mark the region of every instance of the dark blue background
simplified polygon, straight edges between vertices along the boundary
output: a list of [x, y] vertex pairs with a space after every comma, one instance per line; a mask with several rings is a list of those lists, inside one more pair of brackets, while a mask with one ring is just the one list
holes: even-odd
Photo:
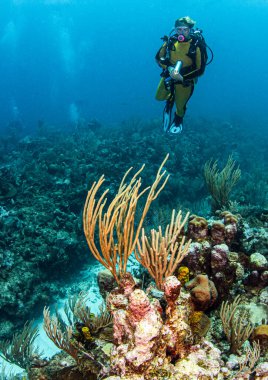
[[189, 104], [188, 115], [214, 117], [233, 122], [235, 120], [250, 126], [264, 126], [267, 121], [267, 35], [266, 24], [268, 17], [268, 4], [266, 0], [202, 0], [198, 1], [144, 0], [133, 1], [113, 0], [63, 1], [41, 0], [1, 0], [0, 11], [0, 129], [4, 129], [9, 121], [19, 116], [30, 129], [41, 119], [48, 123], [65, 126], [75, 117], [91, 118], [96, 117], [103, 123], [119, 122], [130, 117], [152, 118], [161, 116], [163, 104], [156, 102], [154, 96], [159, 78], [160, 71], [153, 58], [161, 43], [160, 37], [170, 32], [176, 18], [187, 15], [198, 21], [196, 27], [203, 29], [207, 42], [214, 51], [215, 59], [199, 82], [194, 95]]

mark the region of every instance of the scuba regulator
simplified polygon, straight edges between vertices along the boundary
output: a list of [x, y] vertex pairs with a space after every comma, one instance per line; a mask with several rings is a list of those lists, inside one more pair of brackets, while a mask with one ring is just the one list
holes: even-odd
[[185, 40], [185, 36], [183, 34], [179, 34], [177, 38], [179, 42], [184, 42]]

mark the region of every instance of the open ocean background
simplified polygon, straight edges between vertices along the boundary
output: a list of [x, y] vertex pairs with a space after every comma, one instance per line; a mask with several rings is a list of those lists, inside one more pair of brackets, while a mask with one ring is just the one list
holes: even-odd
[[137, 0], [130, 2], [119, 0], [1, 0], [0, 9], [0, 130], [2, 131], [10, 120], [20, 117], [26, 129], [35, 129], [38, 120], [66, 127], [66, 123], [71, 122], [77, 117], [94, 118], [106, 123], [118, 122], [130, 117], [151, 118], [161, 115], [163, 104], [155, 101], [154, 96], [159, 78], [160, 71], [154, 61], [155, 54], [161, 44], [160, 37], [170, 32], [177, 18], [188, 15], [197, 21], [196, 27], [202, 29], [207, 42], [214, 52], [215, 58], [200, 81], [189, 104], [188, 115], [214, 117], [231, 121], [243, 121], [250, 127], [260, 126], [264, 132], [267, 120], [267, 34], [268, 4], [266, 0], [190, 0], [177, 2], [169, 0]]

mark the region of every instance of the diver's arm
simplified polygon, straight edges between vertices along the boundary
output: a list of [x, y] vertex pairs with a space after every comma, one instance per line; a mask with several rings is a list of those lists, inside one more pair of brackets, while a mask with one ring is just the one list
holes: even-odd
[[165, 42], [158, 51], [155, 57], [157, 63], [161, 68], [165, 70], [167, 67], [167, 65], [163, 63], [161, 63], [161, 58], [165, 58], [166, 54], [166, 50], [167, 46], [166, 42]]

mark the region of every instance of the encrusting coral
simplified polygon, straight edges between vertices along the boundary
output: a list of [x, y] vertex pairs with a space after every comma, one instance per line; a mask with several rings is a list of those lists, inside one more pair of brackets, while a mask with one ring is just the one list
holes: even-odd
[[159, 347], [159, 338], [161, 335], [161, 329], [163, 324], [160, 311], [161, 309], [160, 304], [151, 303], [147, 295], [141, 289], [137, 289], [132, 292], [128, 292], [123, 289], [124, 294], [119, 295], [117, 290], [111, 293], [107, 300], [107, 304], [113, 316], [114, 326], [114, 345], [111, 354], [111, 367], [112, 371], [120, 375], [141, 374], [147, 371], [155, 357], [160, 354]]
[[192, 239], [189, 249], [189, 254], [182, 260], [182, 265], [188, 267], [191, 276], [196, 275], [200, 275], [206, 273], [214, 283], [218, 291], [220, 298], [223, 298], [228, 292], [234, 281], [243, 278], [244, 270], [242, 265], [239, 260], [239, 255], [229, 250], [237, 235], [239, 223], [239, 218], [230, 212], [224, 211], [219, 214], [219, 219], [213, 220], [209, 222], [204, 218], [200, 218], [195, 215], [190, 216], [189, 227], [187, 231], [187, 236]]
[[[208, 343], [203, 340], [200, 325], [199, 338], [199, 345], [195, 345], [195, 339], [194, 335], [198, 334], [196, 329], [202, 317], [194, 313], [194, 306], [189, 293], [182, 289], [179, 280], [174, 276], [167, 277], [163, 285], [165, 299], [167, 304], [164, 311], [157, 299], [150, 300], [144, 291], [140, 289], [136, 289], [131, 292], [125, 291], [122, 285], [110, 293], [107, 302], [108, 306], [114, 318], [114, 344], [111, 354], [111, 372], [117, 373], [118, 379], [162, 379], [161, 374], [166, 373], [173, 379], [182, 379], [183, 374], [187, 374], [193, 364], [197, 374], [202, 374], [204, 379], [209, 379], [209, 372], [213, 370], [216, 378], [220, 378], [220, 360], [219, 351], [210, 344], [211, 356], [210, 362], [206, 360], [203, 351], [204, 347], [208, 347]], [[204, 362], [195, 360], [199, 355], [204, 355]], [[196, 321], [192, 320], [195, 315]], [[203, 331], [207, 330], [207, 325]]]
[[200, 217], [196, 215], [191, 215], [189, 219], [188, 228], [188, 233], [190, 237], [196, 241], [201, 241], [206, 239], [208, 234], [208, 223], [206, 219], [202, 217]]
[[189, 281], [189, 268], [185, 266], [180, 266], [178, 269], [178, 279], [181, 283], [183, 285], [187, 282]]

